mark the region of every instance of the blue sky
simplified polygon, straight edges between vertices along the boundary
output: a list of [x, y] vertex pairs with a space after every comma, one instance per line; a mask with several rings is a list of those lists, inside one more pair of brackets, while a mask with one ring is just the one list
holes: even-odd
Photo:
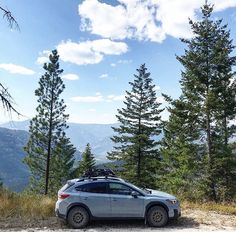
[[[145, 63], [157, 87], [158, 100], [162, 102], [161, 92], [168, 94], [175, 98], [179, 96], [180, 92], [179, 80], [182, 67], [174, 56], [184, 54], [184, 46], [180, 41], [178, 37], [191, 38], [191, 31], [188, 24], [188, 17], [195, 20], [199, 19], [199, 8], [205, 0], [145, 0], [141, 1], [135, 0], [53, 0], [0, 0], [0, 5], [11, 10], [17, 20], [20, 27], [20, 31], [10, 29], [3, 18], [0, 22], [0, 82], [6, 86], [17, 104], [15, 106], [25, 117], [18, 117], [13, 114], [13, 120], [26, 120], [34, 116], [37, 103], [37, 99], [33, 94], [38, 85], [38, 80], [44, 72], [42, 63], [47, 61], [48, 53], [56, 48], [61, 56], [60, 64], [64, 70], [63, 77], [66, 88], [63, 94], [71, 122], [88, 123], [111, 123], [116, 122], [115, 116], [117, 108], [122, 107], [125, 91], [130, 89], [128, 82], [133, 80], [133, 76], [140, 64]], [[232, 39], [236, 42], [236, 0], [212, 0], [215, 6], [214, 18], [223, 18], [231, 32]], [[1, 109], [0, 122], [8, 121], [9, 117]], [[168, 117], [164, 111], [163, 118]]]

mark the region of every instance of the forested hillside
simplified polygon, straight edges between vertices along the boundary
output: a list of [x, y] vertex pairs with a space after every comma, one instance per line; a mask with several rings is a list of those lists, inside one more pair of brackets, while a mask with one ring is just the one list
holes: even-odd
[[[27, 131], [29, 125], [29, 121], [23, 121], [19, 122], [12, 122], [1, 124], [0, 131], [0, 160], [1, 158], [0, 167], [0, 176], [4, 184], [14, 191], [20, 191], [24, 189], [28, 182], [29, 172], [26, 165], [23, 164], [22, 161], [25, 155], [23, 148], [26, 144], [29, 135]], [[112, 144], [110, 137], [113, 133], [111, 128], [112, 124], [83, 124], [69, 123], [68, 135], [71, 139], [71, 141], [77, 146], [77, 151], [75, 156], [76, 160], [80, 160], [81, 156], [81, 151], [83, 151], [86, 145], [87, 141], [91, 143], [92, 150], [95, 156], [97, 163], [101, 163], [106, 162], [106, 155], [107, 151], [111, 150]]]
[[[92, 149], [93, 152], [96, 156], [97, 161], [104, 162], [105, 159], [106, 161], [106, 153], [112, 149], [112, 142], [110, 138], [113, 134], [112, 126], [116, 126], [118, 124], [88, 124], [72, 123], [68, 123], [69, 128], [68, 128], [66, 132], [71, 140], [72, 143], [76, 146], [77, 150], [81, 151], [85, 149], [86, 144], [90, 142]], [[27, 121], [14, 121], [6, 123], [0, 124], [0, 126], [6, 128], [10, 129], [23, 130], [28, 131], [29, 127], [29, 120], [25, 120]]]
[[23, 157], [24, 159], [25, 154], [23, 150], [23, 147], [26, 143], [28, 139], [28, 132], [20, 130], [11, 130], [4, 128], [0, 128], [0, 176], [4, 184], [10, 188], [15, 191], [20, 191], [24, 189], [28, 182], [29, 173], [28, 169], [26, 165], [22, 163]]

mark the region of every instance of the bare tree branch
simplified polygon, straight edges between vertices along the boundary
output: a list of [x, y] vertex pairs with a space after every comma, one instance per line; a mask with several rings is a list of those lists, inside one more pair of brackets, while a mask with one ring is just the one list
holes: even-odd
[[[0, 83], [0, 101], [2, 102], [3, 108], [4, 109], [11, 115], [11, 112], [15, 112], [18, 116], [22, 115], [15, 109], [14, 105], [13, 107], [14, 102], [12, 97], [6, 88]], [[18, 30], [20, 30], [17, 22], [12, 14], [9, 10], [4, 8], [0, 6], [0, 10], [3, 11], [3, 17], [4, 19], [5, 17], [9, 24], [10, 29], [11, 28], [15, 27]]]
[[12, 14], [9, 10], [4, 8], [0, 6], [0, 10], [4, 11], [3, 12], [3, 18], [7, 18], [6, 19], [8, 22], [10, 28], [13, 28], [14, 27], [18, 30], [20, 30], [19, 26], [16, 20]]
[[2, 103], [4, 110], [5, 108], [7, 112], [11, 113], [12, 111], [19, 115], [20, 116], [21, 114], [17, 111], [13, 105], [14, 103], [13, 99], [7, 89], [0, 83], [0, 100]]

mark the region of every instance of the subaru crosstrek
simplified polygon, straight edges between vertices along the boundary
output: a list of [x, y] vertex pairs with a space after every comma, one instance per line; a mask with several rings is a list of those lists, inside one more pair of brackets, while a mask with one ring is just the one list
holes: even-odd
[[58, 217], [66, 220], [71, 227], [76, 228], [83, 228], [88, 224], [90, 220], [101, 219], [134, 219], [132, 218], [140, 219], [144, 219], [150, 226], [159, 227], [165, 226], [170, 219], [177, 219], [181, 214], [179, 201], [173, 196], [163, 192], [149, 189], [141, 189], [132, 184], [125, 181], [123, 179], [111, 177], [97, 177], [91, 178], [75, 179], [68, 181], [66, 185], [61, 188], [58, 193], [58, 200], [56, 204], [55, 210]]

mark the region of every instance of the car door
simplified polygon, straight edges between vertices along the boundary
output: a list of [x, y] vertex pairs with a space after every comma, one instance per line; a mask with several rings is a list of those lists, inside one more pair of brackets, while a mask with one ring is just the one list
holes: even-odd
[[92, 183], [88, 183], [84, 185], [77, 187], [77, 191], [80, 191], [80, 198], [79, 196], [81, 203], [82, 203], [88, 207], [94, 217], [109, 217], [111, 214], [111, 205], [110, 196], [107, 191], [107, 183], [105, 182], [94, 182]]
[[[130, 187], [122, 183], [114, 183], [110, 182], [112, 183], [108, 183], [109, 188], [108, 189], [110, 194], [111, 200], [111, 216], [121, 218], [126, 217], [124, 218], [131, 217], [129, 218], [136, 217], [143, 217], [144, 207], [144, 197], [139, 193], [135, 190], [134, 190]], [[135, 191], [137, 192], [137, 197], [132, 196], [130, 192]]]

